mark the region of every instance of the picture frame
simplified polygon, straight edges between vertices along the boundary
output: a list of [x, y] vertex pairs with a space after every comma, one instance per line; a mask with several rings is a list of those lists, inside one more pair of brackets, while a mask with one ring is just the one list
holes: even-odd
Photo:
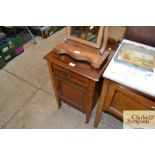
[[143, 47], [137, 46], [130, 44], [126, 43], [122, 43], [119, 49], [119, 51], [115, 58], [116, 61], [120, 61], [127, 62], [127, 63], [135, 65], [143, 68], [148, 69], [152, 71], [155, 67], [155, 51], [149, 50]]

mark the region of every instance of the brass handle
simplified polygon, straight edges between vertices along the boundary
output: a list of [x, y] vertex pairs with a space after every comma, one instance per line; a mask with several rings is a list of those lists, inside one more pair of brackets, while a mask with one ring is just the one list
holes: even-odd
[[70, 78], [73, 76], [69, 74], [68, 73], [67, 77]]

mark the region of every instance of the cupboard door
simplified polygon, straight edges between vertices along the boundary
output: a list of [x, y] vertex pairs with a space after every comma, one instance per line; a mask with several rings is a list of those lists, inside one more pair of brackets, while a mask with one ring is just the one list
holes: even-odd
[[58, 95], [60, 99], [64, 101], [66, 103], [72, 106], [85, 113], [86, 113], [86, 107], [88, 92], [86, 88], [70, 80], [66, 80], [66, 79], [60, 76], [56, 76], [55, 74], [55, 79], [58, 91]]
[[134, 93], [125, 87], [122, 86], [117, 84], [111, 83], [109, 87], [109, 91], [107, 95], [107, 97], [105, 103], [105, 109], [110, 112], [114, 114], [120, 118], [123, 119], [123, 111], [126, 110], [144, 110], [153, 109], [153, 108], [155, 105], [155, 103], [152, 101], [142, 96], [135, 93]]

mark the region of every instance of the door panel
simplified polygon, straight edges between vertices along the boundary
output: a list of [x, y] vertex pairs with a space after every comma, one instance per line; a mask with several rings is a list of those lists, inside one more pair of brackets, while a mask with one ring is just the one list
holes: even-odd
[[59, 96], [65, 103], [69, 104], [74, 107], [85, 113], [86, 112], [86, 108], [87, 98], [88, 94], [87, 89], [82, 86], [78, 84], [60, 77], [56, 76], [55, 75], [55, 80], [57, 84], [56, 85], [58, 86]]
[[147, 110], [152, 109], [152, 108], [155, 104], [151, 101], [137, 94], [132, 92], [124, 87], [121, 86], [117, 84], [110, 84], [109, 89], [106, 100], [105, 104], [106, 110], [114, 114], [122, 119], [123, 117], [123, 111], [126, 110]]

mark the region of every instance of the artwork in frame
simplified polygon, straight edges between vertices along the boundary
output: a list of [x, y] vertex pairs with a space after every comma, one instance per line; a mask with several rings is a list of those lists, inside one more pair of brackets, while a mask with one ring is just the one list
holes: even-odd
[[67, 35], [67, 39], [73, 40], [81, 43], [87, 45], [100, 49], [102, 45], [103, 41], [104, 38], [105, 40], [104, 34], [105, 34], [104, 32], [107, 27], [105, 26], [69, 26], [68, 29]]
[[153, 71], [153, 70], [155, 67], [155, 51], [153, 51], [146, 49], [143, 47], [133, 45], [126, 43], [122, 43], [119, 49], [119, 51], [115, 58], [116, 61], [121, 61], [136, 65], [137, 66]]

